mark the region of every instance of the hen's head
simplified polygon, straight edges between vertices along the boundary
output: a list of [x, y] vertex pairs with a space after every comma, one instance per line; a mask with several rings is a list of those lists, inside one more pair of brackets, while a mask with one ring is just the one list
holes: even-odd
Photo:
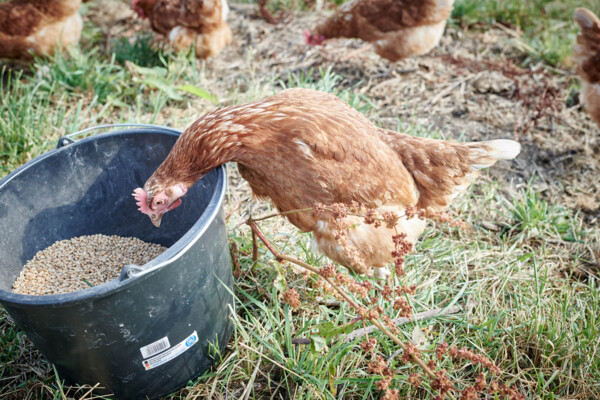
[[138, 14], [141, 18], [146, 18], [148, 17], [144, 11], [144, 10], [140, 5], [140, 0], [132, 0], [131, 5], [132, 8], [134, 12]]
[[178, 207], [182, 202], [181, 198], [187, 193], [188, 189], [186, 185], [182, 183], [178, 183], [174, 185], [165, 188], [151, 179], [144, 185], [144, 188], [138, 188], [134, 190], [133, 195], [139, 208], [139, 211], [149, 216], [151, 221], [156, 227], [160, 226], [161, 220], [164, 213]]
[[303, 33], [304, 33], [304, 37], [307, 45], [321, 45], [325, 39], [326, 38], [322, 35], [313, 34], [310, 30], [306, 29]]

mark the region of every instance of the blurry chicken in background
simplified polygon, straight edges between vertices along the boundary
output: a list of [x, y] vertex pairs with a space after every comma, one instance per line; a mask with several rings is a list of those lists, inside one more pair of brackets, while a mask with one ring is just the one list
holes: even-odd
[[408, 57], [425, 54], [437, 45], [443, 33], [447, 20], [452, 12], [454, 0], [352, 0], [338, 7], [336, 12], [324, 21], [318, 24], [312, 31], [306, 30], [304, 34], [307, 44], [320, 45], [325, 39], [336, 38], [358, 38], [371, 43], [377, 54], [393, 63]]
[[82, 0], [13, 0], [8, 2], [0, 2], [0, 58], [28, 60], [33, 58], [33, 55], [51, 55], [58, 46], [64, 47], [78, 43], [83, 25], [82, 19], [78, 12]]
[[[416, 137], [376, 127], [364, 116], [334, 95], [309, 89], [289, 89], [278, 94], [253, 103], [218, 109], [200, 118], [181, 134], [168, 156], [142, 187], [133, 191], [140, 211], [148, 215], [155, 226], [159, 226], [164, 213], [178, 207], [189, 188], [212, 169], [227, 162], [237, 162], [243, 178], [247, 180], [254, 194], [260, 198], [269, 198], [280, 212], [311, 208], [317, 203], [326, 205], [358, 203], [381, 213], [392, 211], [402, 216], [407, 206], [439, 211], [447, 209], [452, 199], [475, 179], [481, 169], [491, 166], [498, 160], [513, 159], [520, 151], [520, 144], [511, 140], [499, 140], [465, 143]], [[335, 261], [359, 273], [366, 273], [365, 267], [376, 267], [374, 275], [385, 276], [395, 246], [392, 237], [397, 230], [365, 223], [360, 217], [349, 217], [353, 228], [348, 230], [348, 239], [362, 263], [358, 263], [336, 241], [336, 227], [327, 217], [310, 212], [297, 212], [286, 216], [300, 231], [313, 233], [313, 242], [319, 250]], [[407, 240], [414, 244], [425, 228], [425, 220], [414, 218], [399, 220], [398, 233], [407, 234]]]
[[153, 30], [166, 36], [176, 50], [186, 50], [194, 45], [196, 57], [201, 58], [207, 58], [216, 55], [232, 41], [232, 34], [229, 26], [226, 21], [229, 8], [226, 0], [132, 0], [132, 9], [143, 18], [149, 18]]
[[577, 41], [574, 47], [574, 55], [573, 59], [577, 65], [577, 73], [581, 79], [582, 83], [581, 99], [584, 106], [587, 111], [600, 127], [600, 19], [590, 11], [584, 8], [578, 8], [574, 14], [574, 20], [579, 24], [581, 31], [577, 37]]

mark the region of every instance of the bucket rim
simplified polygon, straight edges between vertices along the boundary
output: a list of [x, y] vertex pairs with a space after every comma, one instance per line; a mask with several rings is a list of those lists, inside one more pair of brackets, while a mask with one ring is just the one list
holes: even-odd
[[[136, 266], [141, 270], [128, 275], [125, 279], [117, 278], [96, 286], [71, 292], [48, 295], [34, 295], [22, 294], [0, 289], [0, 304], [18, 306], [36, 306], [63, 305], [92, 300], [101, 298], [108, 294], [118, 293], [145, 276], [153, 273], [176, 261], [201, 238], [206, 230], [217, 217], [222, 207], [225, 195], [227, 179], [226, 167], [224, 164], [215, 168], [217, 175], [214, 191], [204, 211], [192, 227], [164, 252], [144, 265]], [[132, 124], [133, 128], [102, 133], [85, 137], [67, 146], [76, 146], [91, 141], [113, 136], [147, 133], [148, 131], [157, 132], [174, 136], [179, 136], [182, 131], [172, 128], [146, 124]], [[27, 169], [60, 151], [66, 149], [66, 146], [50, 150], [36, 157], [17, 168], [0, 180], [0, 189], [11, 180]], [[114, 125], [102, 125], [101, 128], [117, 128], [125, 125], [116, 124]], [[87, 129], [67, 136], [90, 130]]]

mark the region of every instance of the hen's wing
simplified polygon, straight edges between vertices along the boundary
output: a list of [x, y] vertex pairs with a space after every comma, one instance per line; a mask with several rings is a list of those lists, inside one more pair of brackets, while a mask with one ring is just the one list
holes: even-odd
[[80, 0], [53, 0], [47, 1], [37, 0], [25, 2], [18, 0], [0, 3], [0, 57], [15, 59], [31, 59], [31, 52], [38, 55], [49, 53], [59, 42], [63, 45], [75, 43], [79, 40], [82, 24], [81, 18], [77, 12], [81, 2]]
[[384, 141], [397, 153], [414, 180], [419, 192], [419, 201], [417, 206], [421, 208], [432, 208], [439, 211], [444, 210], [458, 193], [466, 188], [478, 174], [480, 169], [490, 167], [498, 160], [515, 158], [520, 151], [520, 146], [517, 142], [510, 140], [497, 140], [480, 142], [462, 143], [424, 138], [419, 138], [396, 132], [380, 129], [379, 132]]
[[[316, 203], [332, 204], [357, 202], [375, 208], [388, 204], [407, 206], [415, 205], [417, 201], [417, 192], [412, 178], [394, 151], [379, 138], [376, 127], [361, 114], [337, 97], [321, 92], [303, 89], [291, 89], [259, 102], [244, 106], [238, 113], [236, 109], [224, 111], [222, 119], [235, 114], [234, 122], [257, 132], [244, 139], [245, 152], [236, 159], [242, 166], [242, 174], [257, 195], [271, 198], [276, 206], [283, 211], [312, 207]], [[294, 215], [289, 217], [295, 225], [304, 230], [311, 230], [314, 221], [296, 221]]]
[[222, 25], [225, 18], [226, 7], [224, 4], [225, 0], [158, 0], [155, 5], [152, 14], [150, 18], [153, 29], [166, 35], [174, 28], [179, 26], [193, 30], [200, 34], [207, 32], [211, 32]]
[[358, 38], [367, 41], [377, 40], [383, 33], [421, 26], [432, 25], [447, 20], [452, 10], [453, 0], [354, 0], [340, 6], [335, 13], [315, 27], [314, 32], [327, 38], [343, 37]]

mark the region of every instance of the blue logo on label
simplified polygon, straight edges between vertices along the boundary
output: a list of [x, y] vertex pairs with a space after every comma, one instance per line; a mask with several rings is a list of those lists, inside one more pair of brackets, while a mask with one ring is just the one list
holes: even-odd
[[186, 347], [190, 347], [191, 346], [196, 342], [197, 338], [197, 336], [196, 335], [192, 335], [187, 339], [185, 343]]

